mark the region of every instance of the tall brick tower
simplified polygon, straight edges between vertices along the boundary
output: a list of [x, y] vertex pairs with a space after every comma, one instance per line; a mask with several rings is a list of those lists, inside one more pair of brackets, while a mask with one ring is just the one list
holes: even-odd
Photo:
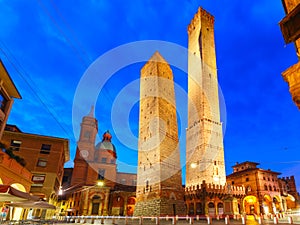
[[139, 130], [138, 157], [137, 186], [136, 196], [137, 200], [134, 215], [154, 216], [167, 215], [178, 215], [186, 213], [184, 204], [180, 160], [178, 133], [173, 76], [171, 68], [161, 55], [157, 51], [141, 70], [140, 93], [140, 107]]
[[188, 27], [188, 48], [189, 52], [188, 63], [188, 126], [186, 136], [186, 187], [201, 184], [204, 179], [206, 183], [218, 184], [223, 185], [226, 183], [226, 177], [225, 170], [222, 125], [220, 121], [220, 116], [216, 62], [214, 35], [214, 17], [200, 7]]

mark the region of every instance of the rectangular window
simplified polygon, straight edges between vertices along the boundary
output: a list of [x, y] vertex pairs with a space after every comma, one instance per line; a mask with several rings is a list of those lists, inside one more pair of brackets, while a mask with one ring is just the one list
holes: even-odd
[[102, 163], [106, 163], [107, 162], [107, 158], [101, 158], [101, 161]]
[[41, 148], [40, 153], [45, 154], [50, 154], [51, 146], [52, 145], [46, 144], [42, 144]]
[[105, 169], [99, 169], [98, 172], [98, 180], [104, 180], [105, 174]]
[[22, 143], [22, 141], [18, 140], [11, 140], [10, 148], [11, 146], [12, 150], [17, 151], [19, 151], [20, 147]]
[[246, 182], [250, 180], [249, 179], [247, 176], [246, 181]]
[[42, 187], [45, 180], [45, 176], [47, 175], [44, 174], [35, 174], [32, 176], [32, 180], [33, 184], [30, 186], [37, 187]]
[[41, 158], [39, 158], [38, 161], [37, 166], [42, 167], [46, 167], [47, 165], [47, 159]]

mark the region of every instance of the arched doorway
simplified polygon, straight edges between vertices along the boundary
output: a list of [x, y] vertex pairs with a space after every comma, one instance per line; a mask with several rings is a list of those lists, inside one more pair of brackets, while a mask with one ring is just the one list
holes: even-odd
[[129, 197], [127, 200], [127, 216], [132, 216], [134, 211], [136, 201], [135, 197]]
[[208, 203], [208, 212], [209, 216], [215, 216], [216, 213], [215, 208], [215, 204], [213, 202], [209, 202], [211, 203]]
[[262, 209], [263, 207], [263, 213], [266, 214], [273, 213], [272, 202], [271, 196], [269, 195], [264, 195], [263, 205]]
[[123, 216], [124, 214], [124, 198], [121, 196], [115, 196], [113, 199], [112, 210], [111, 214], [114, 215], [118, 215]]
[[196, 213], [197, 215], [201, 215], [204, 214], [202, 210], [202, 204], [197, 202], [196, 205]]
[[218, 215], [223, 215], [224, 213], [224, 206], [222, 202], [219, 202], [217, 206], [218, 210]]
[[274, 213], [278, 213], [282, 211], [281, 207], [281, 203], [280, 198], [279, 196], [274, 196], [273, 199], [273, 209]]
[[[23, 208], [15, 207], [14, 206], [13, 211], [9, 212], [10, 218], [13, 220], [18, 220], [23, 219], [22, 217], [24, 209]], [[24, 186], [22, 184], [18, 183], [13, 183], [12, 185], [11, 183], [11, 187], [12, 187], [20, 191], [25, 192], [26, 192], [26, 190]]]
[[97, 195], [94, 195], [92, 198], [92, 209], [91, 214], [94, 215], [99, 215], [99, 211], [101, 202], [101, 197]]
[[294, 196], [293, 196], [289, 194], [288, 194], [286, 198], [286, 209], [288, 210], [296, 207], [297, 204], [296, 203]]
[[192, 202], [190, 203], [189, 204], [189, 215], [194, 215], [194, 203]]
[[257, 198], [254, 196], [250, 195], [250, 196], [245, 197], [243, 201], [245, 213], [248, 215], [250, 215], [259, 214], [260, 210], [259, 209], [259, 204]]

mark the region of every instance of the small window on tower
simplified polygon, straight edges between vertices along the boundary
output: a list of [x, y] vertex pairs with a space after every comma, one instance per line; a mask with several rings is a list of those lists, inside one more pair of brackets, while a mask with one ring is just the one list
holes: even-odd
[[106, 163], [107, 162], [107, 158], [101, 158], [101, 161], [102, 163]]
[[146, 192], [149, 191], [149, 181], [147, 179], [146, 184], [145, 190]]

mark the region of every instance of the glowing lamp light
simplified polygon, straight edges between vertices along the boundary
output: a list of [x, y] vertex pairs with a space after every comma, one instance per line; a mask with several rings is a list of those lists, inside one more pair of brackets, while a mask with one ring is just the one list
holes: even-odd
[[58, 195], [62, 195], [63, 193], [62, 187], [60, 186], [58, 193]]
[[197, 164], [195, 163], [191, 163], [190, 167], [191, 165], [191, 169], [192, 167], [193, 169], [197, 167]]
[[97, 186], [103, 187], [104, 185], [104, 181], [100, 181], [102, 180], [98, 181], [97, 182]]

